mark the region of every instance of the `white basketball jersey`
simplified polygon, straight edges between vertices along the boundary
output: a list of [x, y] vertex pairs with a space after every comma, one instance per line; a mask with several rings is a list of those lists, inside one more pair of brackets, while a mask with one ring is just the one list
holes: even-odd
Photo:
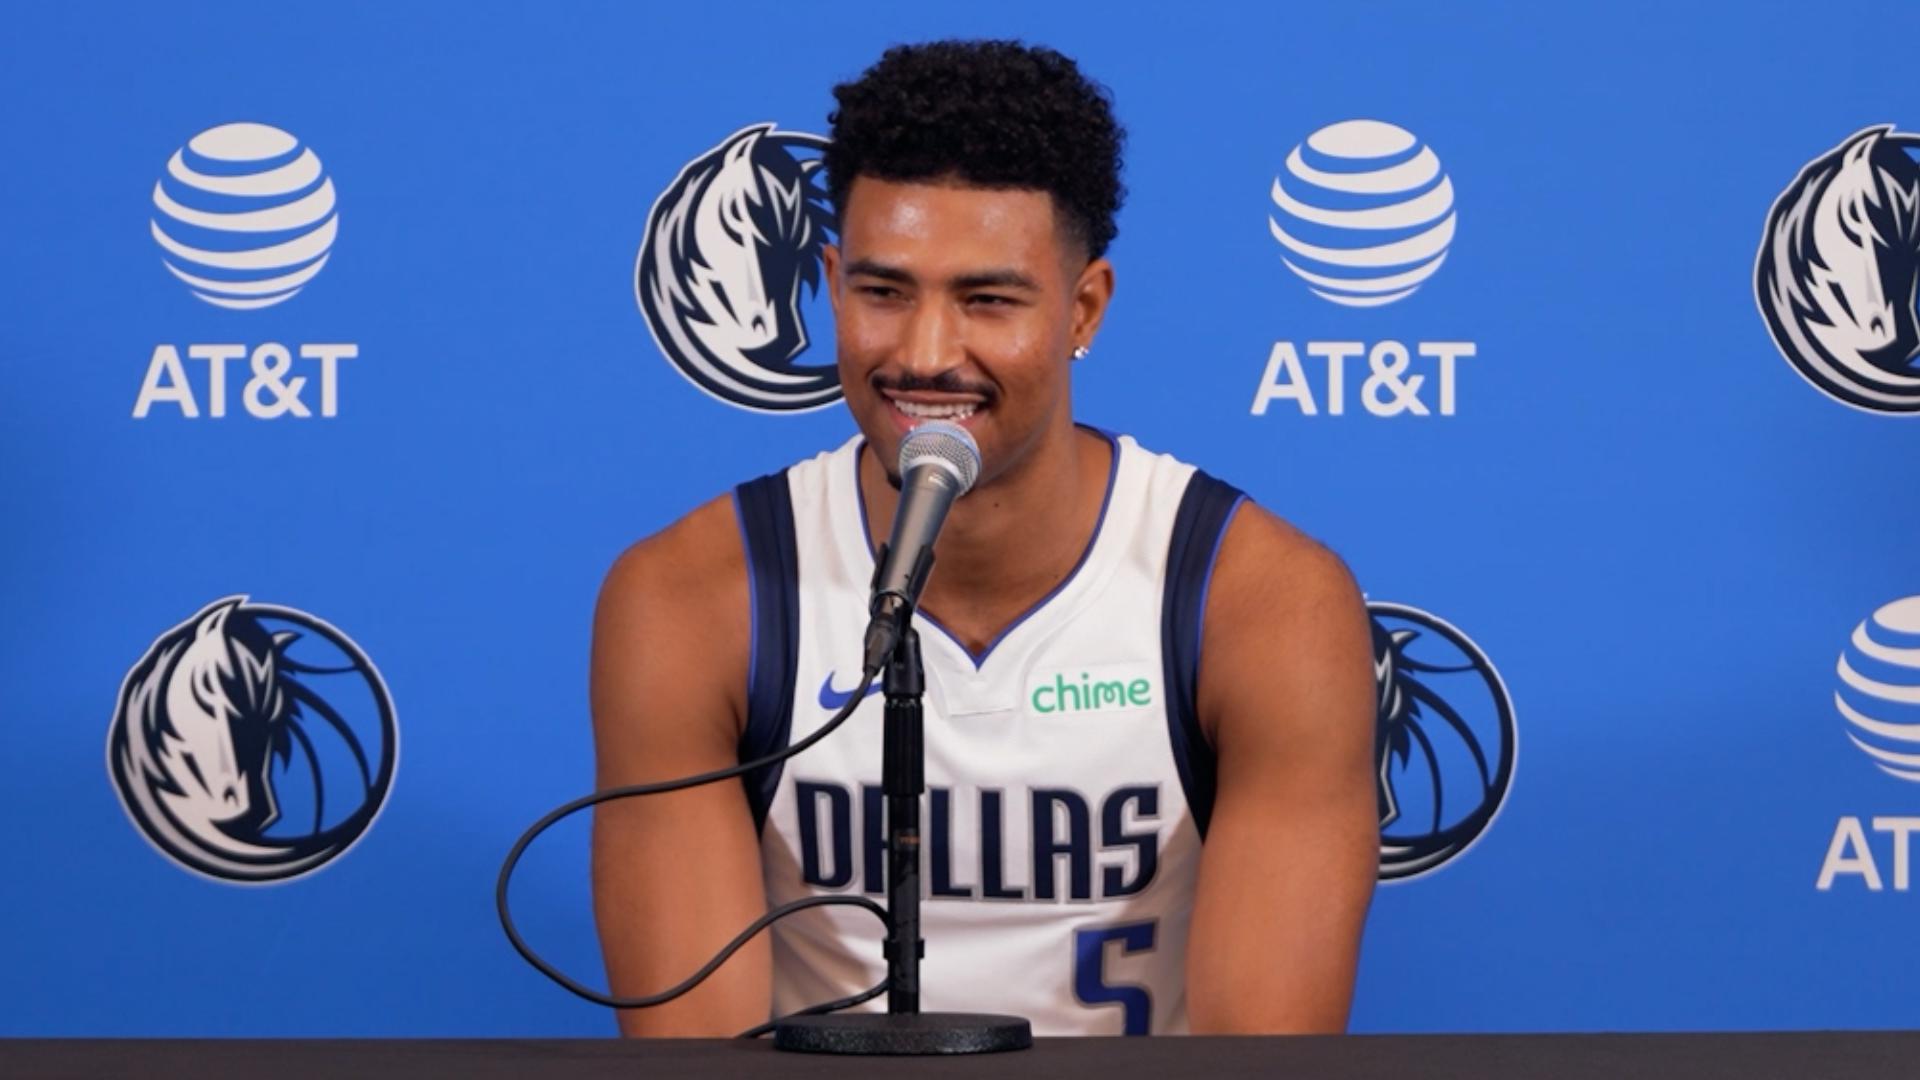
[[[1115, 448], [1106, 497], [1093, 539], [1074, 573], [976, 657], [925, 613], [915, 616], [925, 667], [926, 794], [922, 803], [922, 1010], [1025, 1015], [1038, 1035], [1175, 1033], [1186, 1031], [1186, 945], [1202, 839], [1212, 800], [1214, 761], [1193, 714], [1193, 690], [1206, 581], [1239, 492], [1187, 465], [1141, 449], [1128, 437], [1107, 436]], [[818, 730], [857, 687], [874, 558], [857, 476], [861, 439], [736, 490], [736, 501], [749, 556], [754, 612], [748, 726], [739, 751], [743, 760], [781, 748]], [[809, 896], [863, 893], [884, 903], [885, 839], [880, 781], [883, 700], [877, 679], [872, 692], [841, 729], [813, 749], [746, 780], [760, 832], [769, 905]], [[833, 905], [790, 914], [772, 928], [775, 1015], [858, 993], [885, 978], [880, 920], [857, 908]]]

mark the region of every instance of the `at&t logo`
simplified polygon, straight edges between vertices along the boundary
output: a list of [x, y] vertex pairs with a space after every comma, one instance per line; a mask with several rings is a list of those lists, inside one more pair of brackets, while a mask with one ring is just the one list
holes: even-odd
[[[1443, 266], [1453, 242], [1458, 219], [1453, 186], [1434, 150], [1408, 130], [1379, 120], [1358, 119], [1333, 123], [1314, 132], [1288, 154], [1283, 171], [1271, 180], [1268, 229], [1280, 249], [1280, 261], [1317, 297], [1346, 309], [1373, 309], [1410, 297]], [[1455, 340], [1352, 340], [1275, 341], [1251, 406], [1251, 414], [1263, 417], [1275, 402], [1291, 402], [1302, 416], [1340, 416], [1356, 410], [1377, 417], [1455, 415], [1459, 360], [1477, 355], [1475, 342]]]
[[[1285, 251], [1282, 261], [1316, 296], [1347, 307], [1378, 307], [1409, 296], [1444, 263], [1457, 224], [1452, 185], [1435, 153], [1404, 128], [1376, 121], [1355, 119], [1321, 128], [1288, 155], [1284, 176], [1275, 176], [1269, 194], [1275, 208], [1269, 218], [1270, 232]], [[1318, 167], [1305, 159], [1310, 149], [1320, 161]]]
[[[316, 152], [287, 131], [257, 122], [223, 123], [197, 134], [171, 156], [152, 190], [149, 232], [160, 250], [162, 265], [201, 301], [232, 312], [272, 308], [300, 294], [328, 263], [341, 227], [335, 187]], [[158, 405], [172, 406], [184, 418], [223, 418], [236, 411], [258, 419], [338, 415], [340, 361], [358, 356], [358, 345], [342, 343], [287, 345], [270, 341], [257, 344], [160, 344], [153, 350], [131, 415], [146, 419]], [[197, 390], [182, 356], [206, 365]]]
[[316, 154], [287, 132], [259, 123], [232, 123], [203, 131], [174, 153], [153, 191], [152, 235], [163, 251], [163, 265], [205, 302], [230, 309], [255, 309], [276, 305], [298, 293], [325, 266], [339, 226], [334, 187]]
[[215, 601], [158, 637], [125, 676], [110, 726], [106, 766], [129, 818], [156, 849], [187, 871], [230, 883], [266, 883], [304, 876], [341, 855], [367, 831], [387, 799], [397, 765], [398, 737], [394, 708], [383, 678], [359, 646], [328, 623], [306, 612], [234, 596]]
[[818, 297], [824, 247], [831, 241], [835, 217], [819, 177], [825, 138], [759, 124], [742, 129], [685, 166], [652, 207], [633, 276], [636, 298], [658, 348], [682, 375], [707, 394], [743, 409], [771, 412], [805, 411], [831, 404], [841, 396], [835, 363], [802, 363], [810, 344], [804, 301]]
[[[1851, 743], [1885, 775], [1920, 785], [1920, 598], [1918, 594], [1883, 605], [1855, 627], [1838, 659], [1833, 701]], [[1870, 892], [1890, 886], [1902, 893], [1910, 888], [1911, 836], [1920, 829], [1920, 815], [1840, 816], [1833, 833], [1816, 882], [1817, 889], [1828, 892], [1841, 878], [1854, 878]], [[1879, 844], [1887, 853], [1877, 858], [1868, 832], [1888, 838]]]

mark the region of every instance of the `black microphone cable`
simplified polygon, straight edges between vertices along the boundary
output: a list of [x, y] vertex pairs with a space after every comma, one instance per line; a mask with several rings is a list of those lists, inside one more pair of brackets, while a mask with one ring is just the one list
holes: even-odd
[[[610, 788], [568, 802], [540, 818], [520, 836], [507, 855], [498, 875], [495, 894], [497, 911], [508, 941], [529, 964], [565, 989], [593, 1003], [616, 1009], [644, 1008], [662, 1004], [683, 995], [703, 981], [757, 934], [782, 917], [807, 908], [835, 905], [855, 906], [874, 913], [885, 923], [888, 914], [880, 904], [864, 896], [810, 896], [778, 906], [759, 917], [696, 972], [677, 985], [659, 993], [637, 997], [618, 997], [602, 993], [577, 981], [537, 954], [521, 935], [511, 916], [508, 893], [511, 876], [524, 852], [536, 838], [553, 825], [583, 809], [618, 799], [661, 794], [733, 778], [800, 754], [831, 734], [859, 707], [879, 672], [878, 666], [864, 670], [860, 685], [843, 707], [818, 730], [796, 744], [754, 760], [716, 770], [672, 780]], [[791, 1016], [817, 1015], [855, 1006], [888, 991], [886, 979], [862, 993], [802, 1009]], [[782, 1016], [741, 1033], [738, 1038], [756, 1038], [771, 1031]]]

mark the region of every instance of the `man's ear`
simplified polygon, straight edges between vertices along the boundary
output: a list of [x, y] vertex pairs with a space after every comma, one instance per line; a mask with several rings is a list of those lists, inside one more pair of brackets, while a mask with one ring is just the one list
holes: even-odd
[[1111, 263], [1103, 257], [1089, 262], [1079, 275], [1073, 289], [1072, 341], [1074, 346], [1091, 348], [1113, 294], [1115, 286], [1115, 274]]
[[827, 283], [831, 308], [837, 318], [840, 307], [841, 297], [841, 278], [839, 273], [840, 255], [837, 245], [829, 243], [822, 247], [823, 270]]

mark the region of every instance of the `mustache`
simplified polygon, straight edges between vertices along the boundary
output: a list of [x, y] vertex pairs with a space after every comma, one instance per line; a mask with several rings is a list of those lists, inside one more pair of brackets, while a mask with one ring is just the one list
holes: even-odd
[[904, 374], [891, 375], [876, 373], [870, 379], [870, 383], [876, 390], [891, 391], [897, 393], [922, 392], [977, 395], [990, 405], [997, 399], [997, 391], [989, 384], [969, 382], [950, 369], [932, 377]]

